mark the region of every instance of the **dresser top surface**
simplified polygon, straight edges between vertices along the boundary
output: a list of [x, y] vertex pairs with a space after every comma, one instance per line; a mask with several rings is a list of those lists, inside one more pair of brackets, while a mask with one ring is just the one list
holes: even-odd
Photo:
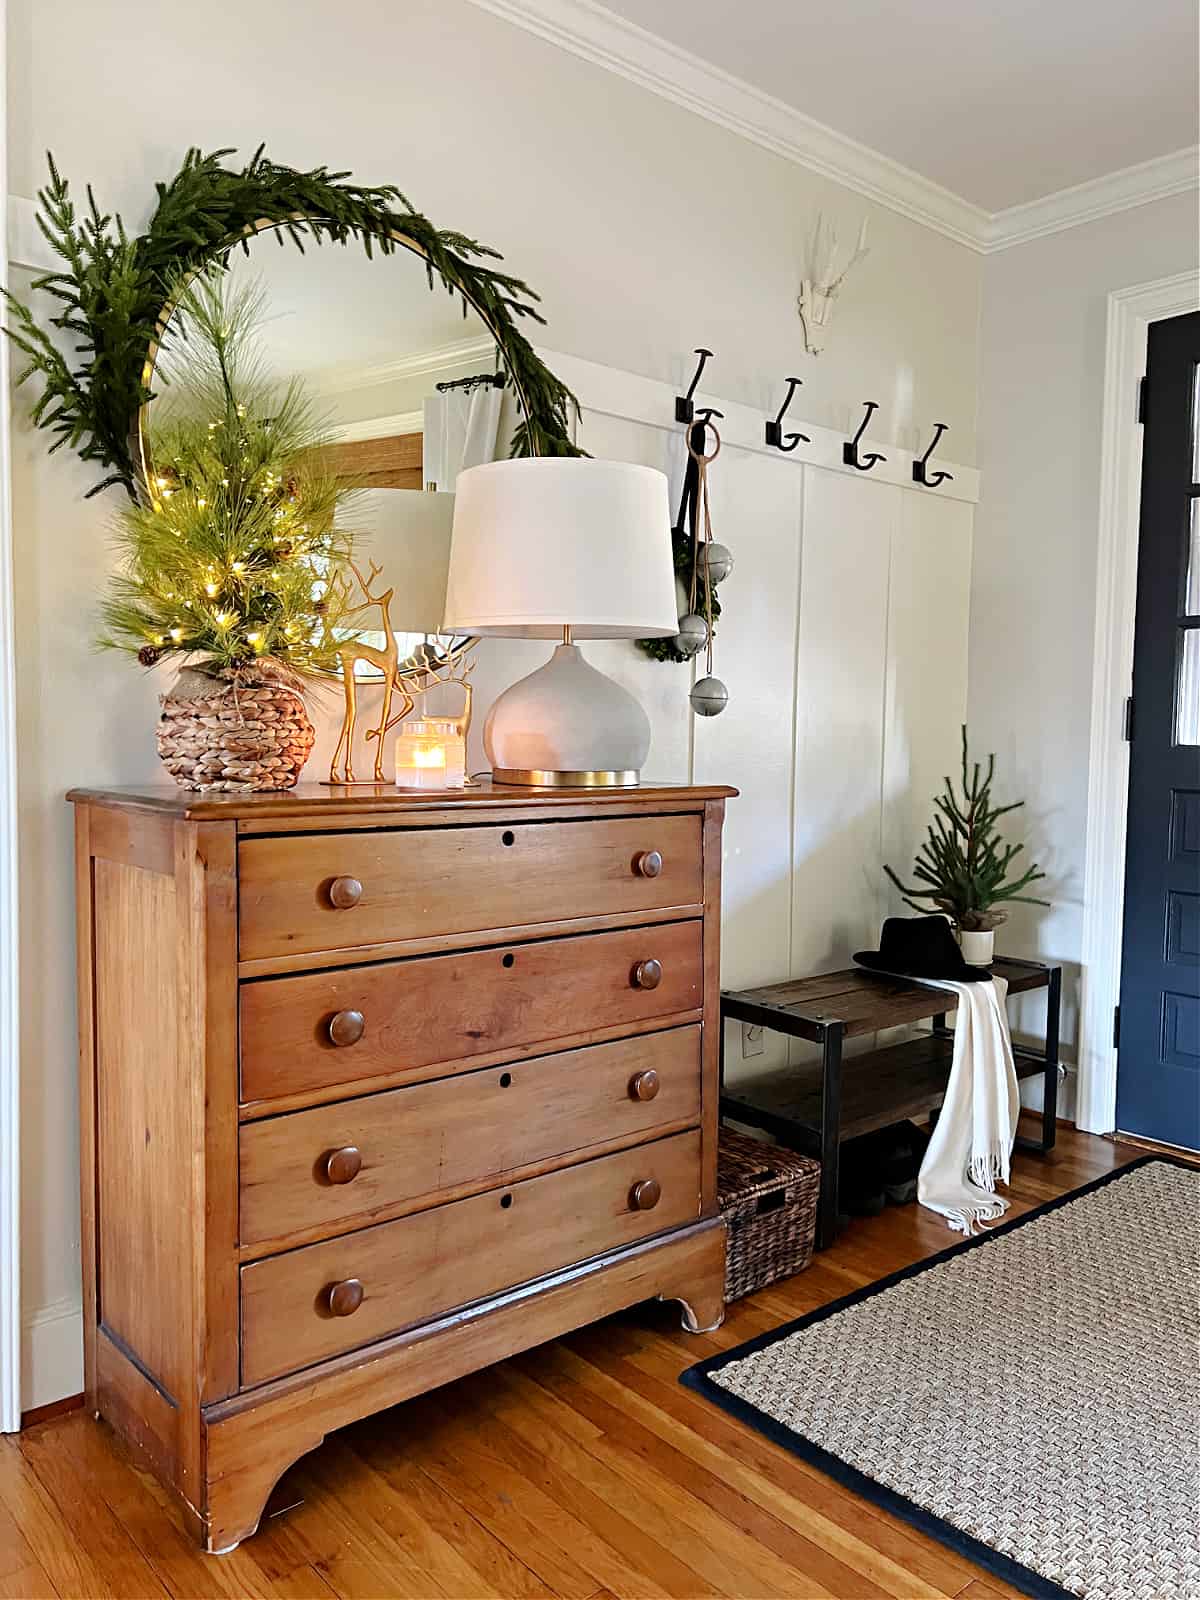
[[96, 789], [75, 787], [66, 794], [69, 802], [196, 821], [277, 819], [281, 821], [324, 815], [410, 813], [416, 811], [461, 811], [557, 807], [608, 807], [639, 810], [659, 804], [722, 799], [736, 796], [738, 790], [724, 785], [684, 785], [645, 783], [635, 788], [515, 788], [483, 780], [466, 789], [417, 791], [397, 789], [393, 784], [330, 785], [318, 782], [301, 783], [288, 792], [207, 794], [185, 791], [173, 785], [149, 785]]

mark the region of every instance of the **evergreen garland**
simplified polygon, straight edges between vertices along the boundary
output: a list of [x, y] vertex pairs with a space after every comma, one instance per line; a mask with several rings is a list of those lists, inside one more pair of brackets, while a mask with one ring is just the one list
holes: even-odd
[[38, 225], [65, 268], [36, 278], [32, 288], [59, 303], [49, 327], [75, 341], [71, 361], [27, 306], [4, 290], [10, 316], [6, 331], [28, 359], [16, 382], [40, 376], [42, 387], [32, 409], [33, 421], [56, 436], [51, 451], [67, 445], [107, 472], [90, 494], [119, 483], [136, 498], [137, 474], [131, 442], [139, 409], [153, 396], [143, 381], [147, 356], [162, 332], [160, 319], [174, 286], [239, 244], [248, 251], [249, 239], [267, 223], [303, 251], [306, 238], [341, 243], [357, 238], [368, 256], [413, 246], [424, 256], [431, 289], [436, 279], [478, 312], [494, 337], [523, 411], [511, 448], [514, 455], [571, 455], [580, 453], [570, 438], [570, 424], [579, 407], [568, 389], [546, 368], [516, 324], [521, 319], [543, 320], [536, 309], [537, 296], [526, 283], [487, 264], [501, 259], [496, 252], [461, 234], [439, 230], [392, 185], [368, 187], [344, 181], [351, 175], [320, 167], [304, 172], [269, 160], [261, 145], [244, 169], [224, 166], [232, 148], [205, 154], [193, 147], [172, 181], [156, 185], [157, 205], [144, 234], [129, 238], [120, 217], [101, 212], [89, 185], [86, 215], [78, 219], [68, 185], [49, 156], [50, 182], [39, 193]]
[[253, 286], [229, 297], [220, 269], [196, 277], [177, 299], [183, 338], [164, 358], [170, 368], [170, 401], [160, 402], [150, 440], [155, 477], [152, 492], [123, 507], [115, 523], [120, 560], [101, 610], [107, 630], [99, 643], [134, 654], [144, 667], [174, 655], [212, 676], [254, 681], [264, 662], [277, 663], [289, 678], [336, 668], [347, 594], [337, 575], [351, 555], [352, 537], [339, 519], [353, 493], [329, 468], [321, 447], [328, 442], [297, 379], [282, 387], [264, 375], [255, 358], [253, 339], [262, 297]]
[[912, 870], [919, 886], [906, 887], [889, 865], [883, 870], [911, 909], [927, 914], [934, 910], [946, 912], [961, 929], [984, 931], [1002, 924], [1007, 914], [996, 907], [1002, 902], [1019, 902], [1045, 906], [1050, 903], [1020, 892], [1045, 874], [1033, 865], [1009, 882], [1008, 871], [1024, 846], [1004, 844], [996, 824], [1000, 817], [1023, 806], [1023, 800], [995, 807], [990, 800], [996, 756], [989, 755], [985, 774], [977, 761], [969, 771], [967, 727], [962, 726], [961, 798], [956, 795], [950, 776], [944, 778], [944, 792], [932, 801], [939, 812], [927, 828], [927, 836], [918, 853]]

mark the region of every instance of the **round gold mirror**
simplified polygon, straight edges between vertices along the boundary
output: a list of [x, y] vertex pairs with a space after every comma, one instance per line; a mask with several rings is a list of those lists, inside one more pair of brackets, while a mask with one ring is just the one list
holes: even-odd
[[[414, 676], [452, 664], [472, 641], [440, 633], [454, 485], [462, 468], [507, 456], [523, 402], [515, 381], [500, 364], [496, 332], [460, 292], [448, 293], [412, 244], [369, 257], [356, 244], [323, 241], [303, 251], [281, 246], [280, 225], [266, 224], [222, 259], [230, 299], [252, 289], [262, 304], [257, 343], [265, 376], [281, 385], [298, 378], [321, 415], [336, 469], [361, 488], [354, 510], [355, 541], [363, 561], [377, 564], [393, 592], [386, 620], [396, 638], [399, 672]], [[156, 429], [171, 417], [173, 361], [186, 349], [187, 327], [176, 297], [164, 310], [158, 339], [146, 358], [145, 385], [153, 397], [137, 413], [133, 451], [145, 489], [154, 498], [153, 440]], [[377, 682], [379, 670], [365, 659], [356, 665], [356, 677]], [[363, 641], [380, 647], [385, 638], [381, 627], [361, 631]]]

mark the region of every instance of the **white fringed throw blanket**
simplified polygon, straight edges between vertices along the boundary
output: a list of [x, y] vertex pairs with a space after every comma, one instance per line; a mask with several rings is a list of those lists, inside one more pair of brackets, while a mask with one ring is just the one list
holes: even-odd
[[1007, 980], [995, 977], [989, 982], [922, 981], [959, 995], [951, 1070], [946, 1096], [920, 1170], [917, 1195], [921, 1204], [944, 1215], [950, 1228], [970, 1236], [978, 1231], [979, 1224], [996, 1220], [1008, 1210], [1008, 1202], [994, 1193], [997, 1181], [1008, 1183], [1019, 1110], [1019, 1094], [1005, 1004]]

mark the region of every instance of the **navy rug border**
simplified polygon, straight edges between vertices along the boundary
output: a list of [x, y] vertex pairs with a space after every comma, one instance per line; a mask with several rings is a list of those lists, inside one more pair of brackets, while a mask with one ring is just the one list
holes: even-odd
[[1153, 1163], [1196, 1171], [1195, 1163], [1151, 1152], [1006, 1222], [901, 1269], [746, 1342], [696, 1364], [682, 1372], [678, 1382], [876, 1506], [881, 1507], [1036, 1600], [1079, 1600], [1078, 1596], [962, 1530], [787, 1427], [713, 1381], [712, 1374], [732, 1362], [740, 1360], [931, 1269], [956, 1256], [981, 1247]]

